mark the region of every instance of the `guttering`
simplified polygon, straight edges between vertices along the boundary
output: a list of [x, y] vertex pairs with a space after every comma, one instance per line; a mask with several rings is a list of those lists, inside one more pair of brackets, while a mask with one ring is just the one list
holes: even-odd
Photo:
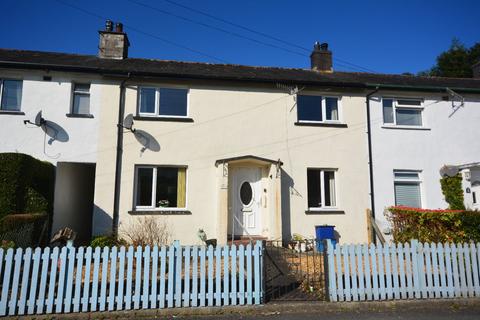
[[377, 87], [375, 89], [366, 95], [366, 103], [367, 125], [367, 130], [368, 152], [369, 173], [370, 187], [370, 194], [371, 210], [373, 218], [375, 218], [375, 196], [374, 187], [373, 164], [372, 148], [371, 127], [370, 103], [370, 97], [374, 94], [378, 92], [381, 88]]
[[[480, 88], [476, 89], [477, 88], [467, 88], [451, 86], [422, 86], [400, 85], [379, 84], [377, 83], [365, 83], [366, 87], [372, 89], [377, 89], [375, 88], [390, 90], [413, 91], [439, 92], [446, 92], [447, 88], [451, 89], [455, 91], [466, 93], [480, 93]], [[479, 83], [480, 85], [480, 80]]]
[[120, 193], [121, 179], [122, 159], [123, 149], [123, 126], [120, 126], [123, 122], [125, 110], [125, 85], [126, 81], [130, 79], [131, 74], [128, 74], [126, 79], [123, 79], [119, 86], [120, 91], [119, 100], [117, 131], [116, 161], [114, 189], [114, 202], [113, 206], [112, 229], [112, 235], [116, 237], [118, 234], [119, 210]]

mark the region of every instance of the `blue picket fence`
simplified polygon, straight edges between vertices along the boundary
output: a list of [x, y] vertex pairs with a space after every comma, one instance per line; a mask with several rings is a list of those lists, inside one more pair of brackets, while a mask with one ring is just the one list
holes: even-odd
[[263, 273], [262, 244], [259, 240], [255, 245], [214, 247], [173, 245], [168, 247], [121, 247], [103, 248], [81, 247], [9, 249], [5, 251], [0, 248], [0, 315], [18, 315], [143, 309], [261, 304], [263, 297], [262, 279]]
[[329, 297], [330, 301], [354, 301], [377, 300], [441, 298], [472, 297], [480, 295], [480, 243], [446, 244], [439, 243], [425, 244], [413, 240], [409, 243], [402, 244], [372, 245], [363, 244], [357, 245], [338, 245], [334, 247], [331, 242], [327, 242], [327, 280]]

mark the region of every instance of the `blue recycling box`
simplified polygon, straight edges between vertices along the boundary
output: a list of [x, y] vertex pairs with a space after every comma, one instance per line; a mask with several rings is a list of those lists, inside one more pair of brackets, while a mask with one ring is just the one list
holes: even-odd
[[316, 227], [315, 225], [316, 243], [316, 247], [318, 252], [323, 252], [324, 250], [324, 245], [323, 240], [329, 239], [332, 241], [332, 245], [334, 246], [336, 245], [336, 241], [334, 233], [335, 226], [331, 225], [317, 225]]

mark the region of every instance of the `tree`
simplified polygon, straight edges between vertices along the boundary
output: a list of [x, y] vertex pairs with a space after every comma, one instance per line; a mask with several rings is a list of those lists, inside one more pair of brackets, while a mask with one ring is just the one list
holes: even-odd
[[472, 47], [468, 48], [457, 39], [454, 38], [449, 49], [438, 56], [436, 60], [436, 64], [430, 69], [419, 73], [418, 75], [425, 76], [451, 77], [466, 78], [472, 78], [473, 74], [472, 67], [476, 62], [480, 60], [480, 42], [475, 43]]

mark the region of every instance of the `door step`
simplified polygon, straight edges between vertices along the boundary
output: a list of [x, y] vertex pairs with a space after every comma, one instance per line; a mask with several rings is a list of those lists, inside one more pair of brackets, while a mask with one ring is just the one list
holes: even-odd
[[245, 246], [251, 243], [251, 242], [256, 243], [256, 241], [261, 241], [266, 240], [269, 238], [262, 236], [234, 236], [234, 239], [232, 240], [230, 235], [228, 241], [227, 239], [227, 244], [230, 245], [234, 244], [238, 246], [239, 245], [241, 244]]

